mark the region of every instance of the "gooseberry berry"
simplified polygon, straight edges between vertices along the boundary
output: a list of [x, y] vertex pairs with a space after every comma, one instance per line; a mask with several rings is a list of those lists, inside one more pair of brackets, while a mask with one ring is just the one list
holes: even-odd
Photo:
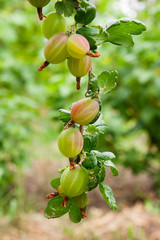
[[38, 70], [40, 71], [47, 66], [48, 66], [49, 63], [56, 64], [60, 63], [66, 60], [67, 56], [66, 41], [67, 43], [68, 36], [64, 33], [57, 33], [49, 39], [45, 46], [44, 51], [44, 55], [46, 59], [46, 61], [42, 64]]
[[78, 206], [80, 208], [85, 208], [88, 202], [88, 194], [85, 192], [80, 195], [73, 198], [74, 204]]
[[77, 156], [81, 151], [83, 147], [83, 138], [81, 133], [78, 129], [71, 127], [67, 129], [62, 131], [58, 138], [58, 147], [61, 153], [68, 158], [73, 158]]
[[64, 199], [65, 195], [63, 192], [61, 188], [61, 185], [60, 185], [57, 190], [59, 196], [63, 197]]
[[72, 36], [68, 38], [67, 45], [67, 49], [68, 53], [71, 57], [80, 59], [81, 58], [85, 57], [89, 51], [90, 50], [90, 46], [88, 40], [86, 38], [79, 34], [76, 34], [72, 35]]
[[88, 187], [89, 178], [88, 173], [86, 169], [79, 165], [76, 165], [76, 168], [70, 170], [68, 166], [63, 173], [62, 173], [60, 182], [61, 186], [61, 188], [64, 193], [67, 197], [74, 197], [79, 195], [86, 191], [87, 185]]
[[73, 105], [71, 111], [71, 119], [76, 123], [81, 124], [79, 125], [84, 125], [88, 124], [95, 118], [99, 111], [99, 106], [98, 102], [94, 99], [92, 99], [88, 97], [80, 100]]
[[55, 12], [50, 12], [52, 13], [47, 14], [46, 18], [43, 20], [42, 27], [42, 32], [45, 38], [49, 39], [50, 38], [55, 34], [61, 32], [65, 32], [66, 30], [66, 23], [65, 18], [61, 15]]
[[78, 59], [71, 57], [68, 58], [68, 67], [70, 71], [75, 77], [79, 77], [79, 78], [87, 74], [89, 71], [91, 67], [91, 58], [90, 56], [86, 56], [80, 59]]

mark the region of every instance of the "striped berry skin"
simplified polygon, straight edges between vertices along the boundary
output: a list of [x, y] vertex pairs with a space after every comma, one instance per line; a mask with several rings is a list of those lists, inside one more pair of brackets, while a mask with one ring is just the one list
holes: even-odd
[[60, 185], [57, 190], [59, 196], [63, 197], [64, 199], [65, 195], [63, 192], [61, 188], [61, 185]]
[[55, 34], [61, 32], [65, 32], [66, 30], [66, 23], [65, 18], [61, 15], [55, 12], [50, 12], [52, 13], [47, 14], [46, 18], [43, 20], [42, 27], [42, 32], [45, 38], [49, 39], [50, 38]]
[[62, 62], [65, 61], [67, 57], [67, 53], [66, 44], [68, 37], [65, 33], [57, 33], [49, 39], [45, 46], [44, 51], [44, 55], [46, 59], [46, 61], [53, 64], [57, 64]]
[[37, 8], [41, 8], [47, 5], [50, 1], [51, 0], [28, 0], [32, 6], [36, 7]]
[[93, 99], [89, 98], [84, 98], [75, 103], [72, 107], [71, 112], [71, 119], [76, 123], [81, 124], [79, 125], [84, 125], [88, 124], [93, 121], [94, 117], [95, 118], [99, 111], [99, 105], [97, 101]]
[[89, 51], [90, 50], [90, 46], [88, 40], [86, 38], [79, 34], [76, 34], [72, 35], [72, 36], [68, 38], [67, 45], [67, 49], [69, 56], [74, 57], [72, 58], [77, 58], [79, 59], [85, 57]]
[[69, 167], [65, 169], [65, 170], [62, 174], [60, 182], [61, 186], [61, 188], [64, 194], [68, 197], [74, 197], [80, 195], [84, 192], [85, 192], [88, 185], [89, 179], [88, 173], [86, 169], [79, 165], [76, 165], [76, 168], [71, 170], [70, 171]]
[[78, 129], [71, 127], [67, 129], [62, 131], [58, 138], [58, 147], [61, 153], [68, 158], [73, 158], [77, 156], [81, 151], [83, 147], [83, 138], [81, 133]]
[[73, 198], [73, 201], [75, 205], [76, 205], [80, 208], [85, 208], [88, 202], [88, 194], [85, 192], [80, 195]]
[[78, 59], [70, 57], [68, 59], [68, 67], [71, 73], [76, 77], [82, 77], [88, 73], [91, 67], [91, 63], [92, 63], [91, 57], [87, 56], [83, 57], [85, 58]]

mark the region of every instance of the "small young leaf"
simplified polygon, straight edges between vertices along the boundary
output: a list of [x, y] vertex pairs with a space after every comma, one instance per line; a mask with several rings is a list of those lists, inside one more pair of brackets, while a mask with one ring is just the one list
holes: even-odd
[[84, 158], [82, 163], [83, 167], [85, 167], [87, 169], [93, 169], [97, 164], [97, 159], [93, 153], [87, 153], [85, 158]]
[[61, 2], [57, 1], [59, 2], [56, 2], [55, 7], [57, 13], [60, 14], [64, 14], [64, 16], [68, 17], [72, 15], [74, 13], [77, 2], [76, 0], [62, 0]]
[[132, 47], [134, 44], [133, 40], [131, 35], [138, 35], [142, 33], [142, 31], [145, 31], [146, 29], [144, 23], [140, 22], [140, 21], [127, 18], [121, 18], [123, 19], [115, 20], [111, 21], [106, 24], [106, 30], [109, 34], [108, 42], [110, 42], [114, 44], [126, 47]]
[[50, 182], [52, 183], [50, 183], [53, 188], [57, 190], [60, 184], [60, 176], [59, 178], [55, 178]]
[[104, 71], [98, 76], [98, 84], [100, 88], [103, 88], [103, 92], [104, 94], [109, 93], [112, 89], [116, 87], [116, 82], [118, 78], [118, 73], [115, 69], [115, 71], [106, 71], [108, 70]]
[[95, 92], [93, 93], [98, 93], [99, 91], [98, 81], [95, 75], [93, 73], [91, 76], [90, 84], [89, 82], [90, 86], [90, 91]]
[[89, 179], [88, 190], [89, 191], [93, 190], [94, 189], [98, 186], [99, 182], [97, 178], [91, 178], [93, 179]]
[[69, 122], [71, 120], [70, 111], [68, 111], [64, 109], [59, 109], [60, 112], [59, 119], [65, 123]]
[[75, 21], [78, 23], [83, 24], [81, 25], [86, 25], [92, 22], [93, 20], [96, 16], [96, 9], [94, 5], [89, 5], [84, 8], [79, 8], [76, 13], [75, 17]]
[[98, 160], [111, 160], [115, 158], [115, 155], [111, 152], [100, 152], [96, 150], [92, 150], [91, 152], [93, 152], [96, 156]]
[[100, 183], [99, 186], [99, 191], [101, 192], [102, 196], [104, 199], [108, 204], [112, 210], [116, 210], [117, 208], [116, 201], [113, 195], [112, 189], [106, 184], [104, 183]]
[[99, 135], [100, 134], [96, 133], [90, 136], [86, 135], [83, 135], [84, 145], [84, 151], [89, 152], [94, 149], [95, 149], [96, 145], [97, 146], [99, 139]]
[[109, 35], [106, 31], [105, 32], [101, 26], [93, 26], [91, 27], [83, 27], [78, 29], [77, 32], [77, 33], [82, 35], [88, 40], [90, 44], [90, 48], [91, 50], [95, 50], [97, 49], [97, 45], [99, 45], [108, 40]]
[[102, 113], [94, 124], [93, 124], [96, 128], [97, 129], [98, 129], [100, 134], [105, 134], [107, 131], [107, 125], [103, 119]]
[[81, 212], [79, 207], [74, 204], [72, 204], [72, 205], [69, 212], [69, 216], [70, 220], [74, 223], [79, 223], [81, 220]]
[[113, 175], [114, 176], [118, 176], [118, 170], [114, 163], [112, 161], [108, 160], [104, 162], [104, 165], [108, 167], [110, 167], [111, 171]]
[[[66, 168], [61, 168], [63, 169], [59, 169], [58, 171], [61, 175], [65, 170]], [[67, 165], [67, 167], [68, 167], [68, 166]]]
[[96, 177], [99, 183], [103, 182], [105, 178], [106, 174], [106, 171], [104, 166], [102, 166], [99, 171]]
[[69, 202], [67, 203], [67, 207], [63, 207], [61, 206], [63, 199], [62, 197], [58, 196], [57, 196], [53, 198], [48, 202], [47, 208], [46, 206], [45, 212], [44, 214], [46, 218], [50, 219], [51, 218], [56, 218], [60, 217], [69, 211], [69, 210], [71, 203]]

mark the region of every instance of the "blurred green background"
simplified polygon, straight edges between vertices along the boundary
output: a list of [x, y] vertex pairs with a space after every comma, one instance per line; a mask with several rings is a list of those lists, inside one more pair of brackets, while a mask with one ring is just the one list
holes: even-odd
[[[64, 125], [58, 120], [59, 108], [68, 108], [72, 102], [76, 101], [83, 97], [87, 86], [86, 78], [82, 78], [82, 88], [78, 93], [75, 87], [75, 79], [69, 72], [65, 63], [50, 66], [41, 72], [36, 71], [44, 60], [43, 51], [45, 40], [41, 33], [41, 24], [38, 19], [35, 9], [26, 1], [13, 0], [11, 4], [11, 1], [0, 0], [0, 217], [8, 215], [11, 219], [16, 217], [23, 212], [44, 210], [37, 197], [44, 200], [46, 192], [49, 188], [49, 182], [60, 166], [66, 163], [56, 148], [56, 138]], [[125, 0], [102, 1], [94, 0], [97, 10], [97, 17], [92, 24], [104, 26], [106, 22], [115, 18], [129, 17], [141, 20], [146, 24], [147, 30], [140, 36], [134, 37], [135, 46], [128, 49], [107, 43], [100, 47], [101, 58], [93, 60], [93, 70], [97, 75], [103, 70], [116, 70], [120, 73], [117, 87], [109, 94], [102, 96], [104, 118], [108, 125], [108, 132], [100, 141], [96, 149], [115, 152], [116, 158], [116, 164], [123, 166], [119, 179], [125, 172], [125, 168], [134, 173], [132, 176], [134, 181], [135, 174], [141, 174], [146, 173], [153, 182], [152, 189], [154, 200], [146, 194], [139, 194], [138, 198], [153, 211], [160, 211], [158, 199], [160, 195], [160, 154], [159, 150], [160, 144], [160, 2], [147, 0], [135, 1]], [[42, 190], [34, 194], [34, 189], [30, 191], [28, 189], [32, 188], [32, 174], [38, 179], [43, 177]], [[127, 230], [127, 239], [136, 239], [131, 225]], [[44, 8], [44, 14], [54, 10], [54, 1]], [[53, 176], [46, 174], [44, 179], [44, 171], [52, 166]], [[75, 21], [70, 17], [66, 20], [69, 27]], [[36, 161], [39, 168], [32, 172]], [[82, 239], [104, 239], [102, 238], [78, 238]], [[146, 239], [141, 237], [137, 239]]]

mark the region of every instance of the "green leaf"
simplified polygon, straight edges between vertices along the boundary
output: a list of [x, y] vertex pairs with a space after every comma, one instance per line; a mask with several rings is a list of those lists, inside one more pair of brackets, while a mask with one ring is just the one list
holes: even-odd
[[90, 49], [92, 50], [96, 50], [98, 45], [102, 44], [102, 43], [107, 41], [109, 36], [109, 35], [106, 31], [105, 32], [101, 26], [94, 26], [90, 27], [83, 27], [78, 29], [77, 32], [77, 33], [82, 35], [89, 41], [90, 45]]
[[99, 135], [100, 134], [96, 133], [90, 136], [86, 135], [83, 135], [84, 145], [84, 151], [89, 152], [94, 149], [95, 149], [96, 145], [97, 146], [99, 139]]
[[94, 189], [98, 186], [99, 182], [97, 178], [91, 178], [90, 180], [89, 178], [88, 191], [90, 191]]
[[98, 181], [98, 183], [100, 183], [104, 181], [106, 175], [106, 171], [104, 166], [102, 166], [99, 171], [96, 177]]
[[101, 114], [97, 121], [93, 124], [96, 128], [98, 130], [99, 130], [100, 135], [101, 134], [105, 134], [107, 131], [107, 125], [103, 119], [103, 118], [102, 114]]
[[81, 220], [81, 212], [79, 207], [74, 204], [72, 204], [72, 205], [69, 212], [69, 216], [70, 220], [74, 223], [79, 223]]
[[68, 17], [72, 15], [74, 13], [77, 2], [76, 0], [62, 0], [61, 2], [57, 1], [59, 2], [56, 2], [55, 7], [57, 13], [60, 14], [64, 14], [64, 16]]
[[93, 153], [87, 153], [86, 156], [86, 158], [84, 158], [82, 163], [83, 167], [85, 167], [87, 169], [93, 169], [97, 164], [97, 159]]
[[60, 184], [60, 176], [59, 178], [55, 178], [51, 181], [50, 185], [55, 189], [57, 190]]
[[114, 163], [112, 161], [108, 160], [104, 162], [104, 165], [108, 167], [110, 167], [111, 171], [113, 175], [114, 176], [118, 176], [118, 170]]
[[100, 160], [111, 160], [115, 158], [115, 155], [111, 152], [100, 152], [96, 150], [92, 150], [91, 152], [93, 152], [99, 161]]
[[[59, 169], [58, 171], [61, 175], [65, 170], [66, 168], [61, 168], [63, 169]], [[68, 167], [68, 166], [67, 165], [67, 167]]]
[[81, 25], [86, 25], [92, 22], [93, 20], [96, 16], [96, 9], [94, 5], [89, 5], [84, 8], [79, 8], [76, 13], [75, 17], [75, 21], [78, 23], [83, 24]]
[[98, 93], [99, 91], [98, 81], [95, 75], [92, 73], [90, 83], [89, 82], [90, 86], [90, 91], [95, 92], [93, 93]]
[[44, 214], [46, 218], [50, 219], [51, 218], [56, 218], [60, 217], [69, 211], [70, 205], [72, 203], [68, 202], [67, 207], [62, 207], [61, 205], [63, 201], [63, 198], [59, 196], [57, 196], [53, 198], [48, 202], [47, 208], [46, 206], [45, 212]]
[[133, 40], [131, 35], [138, 35], [142, 33], [142, 31], [145, 31], [146, 29], [145, 25], [141, 21], [125, 18], [121, 18], [123, 19], [115, 20], [111, 21], [106, 24], [106, 30], [109, 34], [109, 36], [108, 41], [114, 44], [126, 47], [132, 47], [134, 44]]
[[69, 122], [71, 120], [70, 111], [68, 111], [64, 109], [59, 109], [60, 112], [59, 119], [65, 123]]
[[99, 87], [103, 89], [103, 93], [105, 94], [110, 92], [112, 89], [116, 87], [116, 82], [118, 78], [118, 73], [115, 69], [115, 71], [106, 71], [108, 70], [104, 71], [99, 75], [97, 79], [98, 79], [98, 83]]
[[102, 196], [106, 202], [107, 202], [109, 206], [112, 210], [116, 210], [117, 208], [116, 201], [113, 195], [113, 191], [112, 190], [108, 185], [104, 183], [100, 183], [99, 186], [99, 191], [101, 192]]

